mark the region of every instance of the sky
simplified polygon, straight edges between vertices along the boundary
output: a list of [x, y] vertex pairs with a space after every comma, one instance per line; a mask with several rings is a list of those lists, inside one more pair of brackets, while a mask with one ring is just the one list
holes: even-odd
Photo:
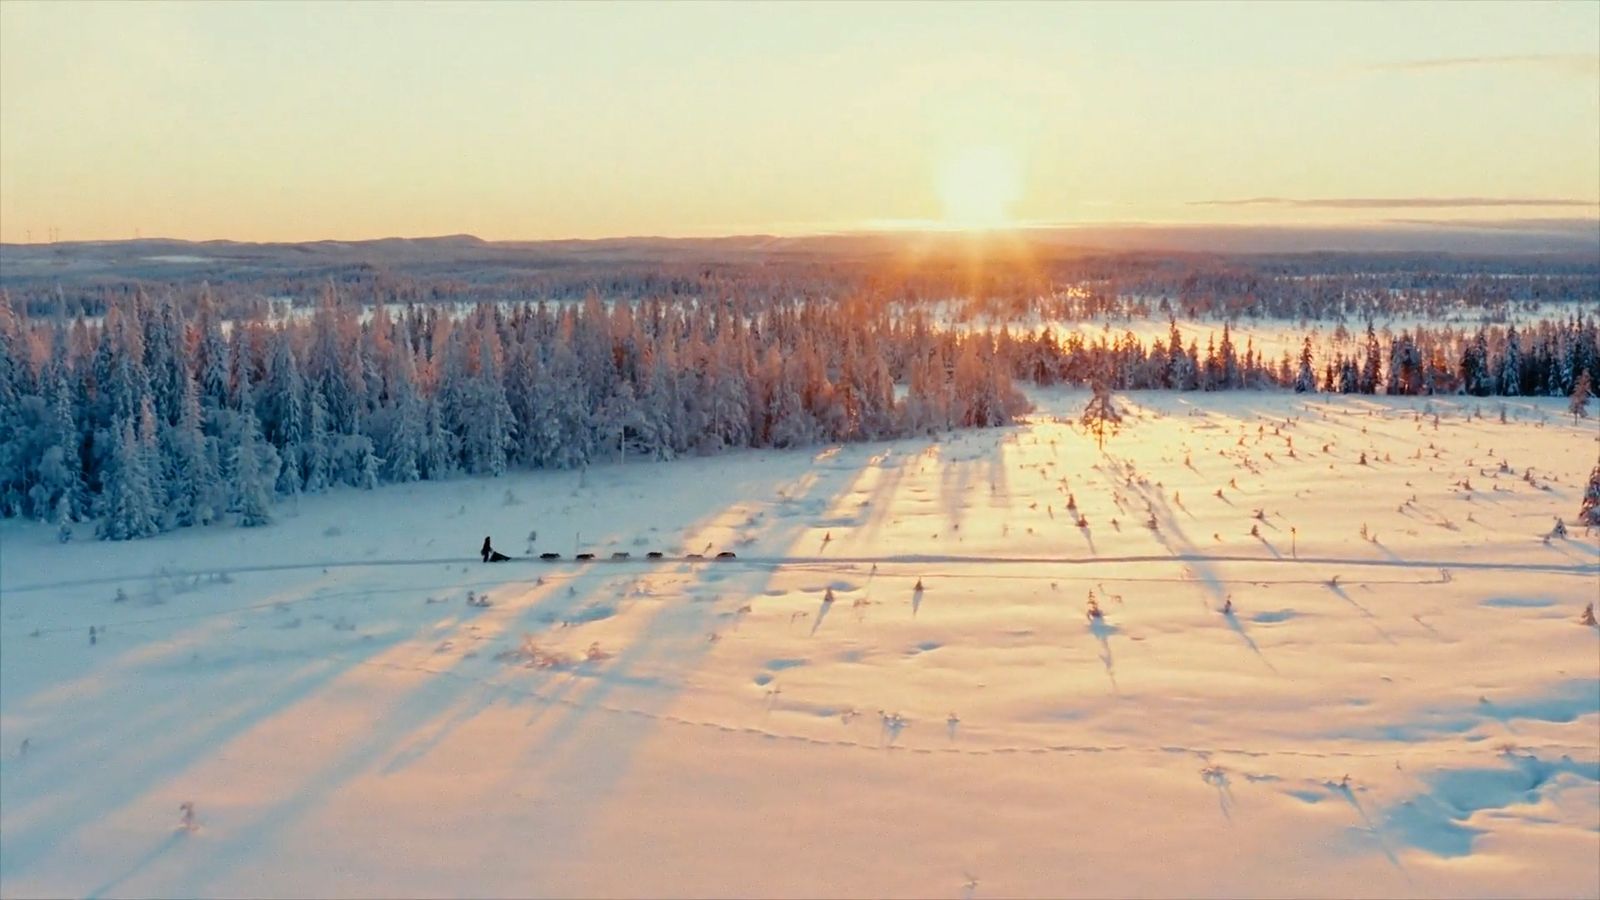
[[171, 238], [282, 241], [471, 233], [487, 239], [812, 232], [891, 227], [1004, 227], [1066, 223], [1342, 223], [1411, 220], [1596, 218], [1600, 207], [1600, 3], [761, 4], [99, 3], [0, 2], [0, 241]]

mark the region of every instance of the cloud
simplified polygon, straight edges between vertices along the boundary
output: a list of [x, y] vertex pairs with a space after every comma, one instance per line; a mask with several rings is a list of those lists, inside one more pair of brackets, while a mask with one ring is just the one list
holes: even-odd
[[1365, 67], [1370, 71], [1419, 73], [1452, 69], [1485, 68], [1511, 68], [1540, 69], [1566, 75], [1592, 76], [1600, 72], [1600, 54], [1528, 54], [1524, 55], [1495, 55], [1433, 58], [1397, 61], [1375, 64]]
[[1454, 219], [1406, 218], [1383, 218], [1384, 223], [1398, 225], [1438, 228], [1533, 232], [1552, 234], [1573, 234], [1581, 236], [1600, 236], [1600, 218], [1539, 218], [1492, 220], [1471, 219], [1467, 220]]
[[1265, 196], [1260, 197], [1233, 199], [1210, 199], [1187, 202], [1191, 206], [1269, 206], [1295, 208], [1345, 209], [1386, 209], [1409, 208], [1433, 209], [1503, 207], [1600, 207], [1600, 202], [1573, 198], [1424, 197], [1362, 198], [1326, 198], [1304, 199]]

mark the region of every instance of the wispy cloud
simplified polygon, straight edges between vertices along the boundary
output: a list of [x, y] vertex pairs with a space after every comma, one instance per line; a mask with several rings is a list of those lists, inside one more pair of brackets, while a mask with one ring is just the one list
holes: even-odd
[[1318, 198], [1306, 199], [1264, 196], [1238, 199], [1213, 199], [1189, 201], [1189, 206], [1263, 206], [1297, 208], [1348, 209], [1437, 209], [1505, 207], [1600, 207], [1600, 202], [1575, 198], [1539, 198], [1439, 197], [1343, 198]]
[[1482, 68], [1508, 68], [1539, 69], [1566, 75], [1591, 76], [1600, 71], [1600, 54], [1525, 54], [1521, 55], [1494, 55], [1430, 58], [1379, 63], [1364, 67], [1371, 71], [1420, 73], [1440, 70]]
[[1388, 224], [1439, 228], [1531, 232], [1600, 237], [1600, 218], [1537, 218], [1492, 220], [1470, 219], [1397, 218], [1381, 220]]

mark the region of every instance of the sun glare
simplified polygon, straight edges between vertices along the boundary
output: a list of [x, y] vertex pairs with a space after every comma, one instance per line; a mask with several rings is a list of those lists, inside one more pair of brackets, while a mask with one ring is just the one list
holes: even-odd
[[943, 210], [943, 220], [948, 226], [964, 229], [993, 229], [1010, 225], [1012, 208], [1018, 199], [1021, 188], [1021, 171], [1016, 156], [999, 147], [968, 147], [947, 159], [939, 170], [938, 191]]

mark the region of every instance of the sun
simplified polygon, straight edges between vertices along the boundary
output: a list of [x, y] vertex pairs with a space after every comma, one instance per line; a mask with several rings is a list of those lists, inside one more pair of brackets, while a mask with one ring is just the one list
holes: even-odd
[[994, 229], [1010, 225], [1012, 209], [1019, 197], [1021, 189], [1021, 167], [1015, 154], [996, 146], [966, 147], [945, 160], [938, 173], [938, 192], [943, 210], [943, 222], [950, 227], [964, 229]]

